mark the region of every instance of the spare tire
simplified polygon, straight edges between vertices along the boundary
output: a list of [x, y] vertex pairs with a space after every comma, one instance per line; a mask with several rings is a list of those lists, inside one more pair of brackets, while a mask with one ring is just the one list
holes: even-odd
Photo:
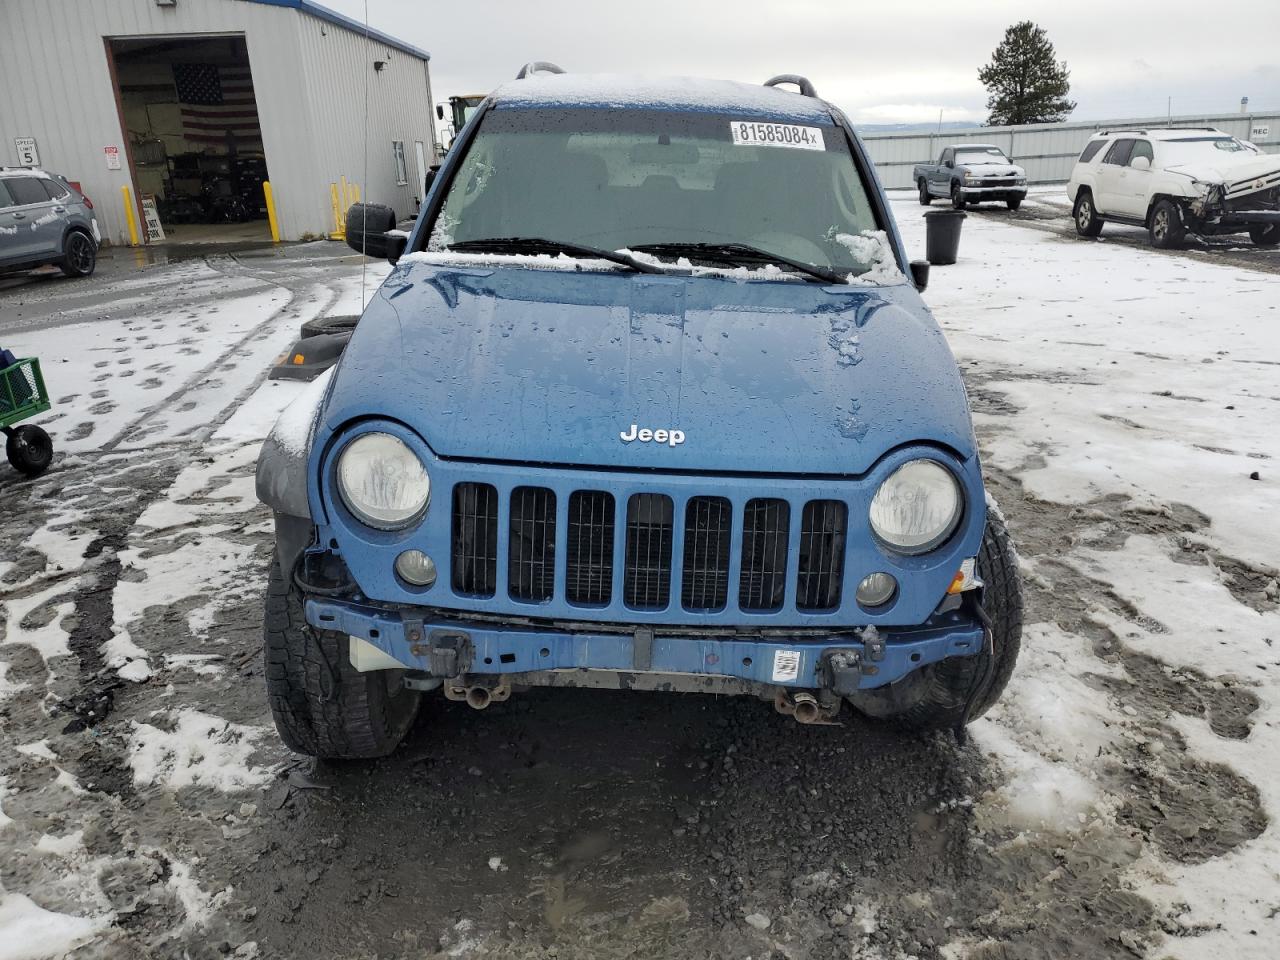
[[315, 336], [349, 331], [354, 329], [360, 319], [360, 315], [338, 315], [311, 319], [300, 325], [300, 340]]

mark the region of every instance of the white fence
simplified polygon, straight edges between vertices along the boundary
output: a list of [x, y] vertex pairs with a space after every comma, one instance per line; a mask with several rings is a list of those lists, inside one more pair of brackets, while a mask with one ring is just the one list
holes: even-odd
[[[886, 188], [908, 188], [913, 186], [912, 172], [915, 164], [936, 162], [943, 147], [964, 142], [990, 143], [1004, 148], [1011, 160], [1025, 168], [1030, 183], [1065, 182], [1069, 177], [1075, 159], [1094, 132], [1104, 129], [1138, 129], [1171, 125], [1169, 117], [1090, 122], [1077, 122], [947, 130], [939, 134], [923, 133], [869, 133], [861, 136]], [[1267, 152], [1280, 153], [1280, 110], [1265, 113], [1182, 116], [1172, 117], [1172, 125], [1214, 127], [1238, 138], [1252, 141]]]

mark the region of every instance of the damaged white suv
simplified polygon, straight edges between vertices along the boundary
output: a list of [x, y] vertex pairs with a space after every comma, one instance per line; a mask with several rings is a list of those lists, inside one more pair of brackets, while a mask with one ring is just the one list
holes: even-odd
[[1106, 220], [1147, 227], [1152, 245], [1164, 249], [1178, 247], [1187, 233], [1208, 236], [1247, 231], [1254, 244], [1268, 248], [1280, 243], [1280, 156], [1260, 153], [1258, 149], [1214, 128], [1175, 128], [1102, 131], [1093, 137], [1078, 158], [1067, 186], [1077, 232], [1084, 237], [1098, 237]]

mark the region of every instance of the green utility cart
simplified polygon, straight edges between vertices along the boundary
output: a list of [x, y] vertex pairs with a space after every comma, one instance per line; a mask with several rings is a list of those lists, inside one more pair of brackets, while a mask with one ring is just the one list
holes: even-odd
[[6, 456], [16, 470], [28, 476], [38, 476], [50, 465], [53, 452], [51, 438], [45, 430], [33, 424], [13, 425], [50, 409], [50, 405], [38, 359], [20, 359], [0, 370], [0, 426], [6, 438]]

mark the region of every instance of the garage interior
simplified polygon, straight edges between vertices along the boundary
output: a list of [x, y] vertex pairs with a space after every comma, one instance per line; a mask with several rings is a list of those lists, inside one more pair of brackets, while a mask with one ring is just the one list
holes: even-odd
[[[188, 37], [110, 39], [109, 44], [116, 93], [128, 145], [126, 152], [138, 196], [139, 228], [151, 243], [225, 243], [270, 241], [270, 235], [262, 183], [269, 178], [246, 43], [243, 35]], [[147, 229], [143, 208], [153, 204], [164, 238]]]

